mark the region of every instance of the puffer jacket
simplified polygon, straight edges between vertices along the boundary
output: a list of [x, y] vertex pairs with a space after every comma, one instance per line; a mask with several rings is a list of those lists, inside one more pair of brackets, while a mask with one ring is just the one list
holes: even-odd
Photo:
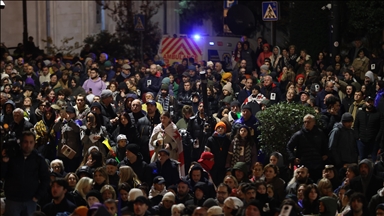
[[57, 121], [53, 127], [53, 130], [57, 133], [58, 131], [60, 135], [60, 139], [58, 142], [57, 154], [59, 158], [65, 158], [65, 154], [64, 156], [60, 151], [64, 144], [65, 145], [66, 145], [73, 149], [76, 153], [75, 158], [81, 157], [81, 150], [80, 131], [80, 127], [73, 120], [69, 120], [68, 122], [65, 120], [59, 119], [61, 120]]
[[[311, 131], [306, 130], [304, 127], [293, 135], [289, 141], [287, 145], [287, 152], [289, 156], [289, 160], [292, 161], [296, 158], [298, 158], [301, 160], [301, 164], [310, 169], [318, 169], [322, 167], [323, 163], [322, 156], [327, 155], [328, 149], [328, 139], [320, 129], [315, 125]], [[294, 150], [296, 147], [296, 153]]]
[[[150, 159], [149, 150], [149, 146], [148, 144], [154, 127], [151, 122], [146, 115], [145, 117], [140, 118], [137, 123], [139, 136], [141, 141], [140, 144], [140, 151], [142, 155], [145, 162], [149, 163]], [[154, 117], [154, 122], [152, 122], [156, 125], [161, 123], [160, 120], [160, 114], [157, 110], [156, 113]]]
[[354, 124], [354, 129], [358, 137], [362, 142], [366, 143], [381, 142], [384, 126], [384, 116], [374, 108], [371, 112], [366, 111], [366, 109], [364, 105], [361, 110], [356, 114], [356, 118]]

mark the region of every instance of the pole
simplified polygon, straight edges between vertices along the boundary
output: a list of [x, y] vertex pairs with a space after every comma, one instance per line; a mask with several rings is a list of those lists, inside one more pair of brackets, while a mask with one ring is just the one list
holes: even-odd
[[272, 46], [275, 46], [276, 44], [276, 23], [275, 21], [271, 21], [271, 40], [270, 42]]
[[143, 63], [143, 33], [141, 30], [140, 35], [140, 51], [141, 59], [141, 63]]
[[333, 59], [338, 53], [339, 55], [339, 46], [340, 42], [339, 29], [340, 18], [339, 11], [339, 2], [337, 1], [332, 1], [331, 16], [332, 34], [332, 53]]
[[26, 46], [28, 39], [27, 17], [27, 1], [25, 0], [23, 0], [22, 4], [23, 10], [23, 41], [24, 47]]
[[164, 33], [162, 34], [166, 35], [167, 33], [167, 1], [165, 0], [163, 0], [164, 9], [163, 22], [164, 23], [163, 26], [163, 31]]

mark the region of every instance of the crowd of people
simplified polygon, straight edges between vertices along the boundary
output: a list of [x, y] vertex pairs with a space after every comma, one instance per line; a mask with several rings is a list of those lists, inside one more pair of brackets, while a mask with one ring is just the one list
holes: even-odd
[[[384, 80], [384, 44], [373, 50], [366, 49], [361, 40], [357, 39], [347, 55], [330, 57], [326, 50], [321, 51], [316, 59], [292, 45], [287, 48], [272, 47], [261, 37], [254, 48], [245, 36], [235, 47], [231, 66], [222, 62], [202, 61], [196, 62], [192, 57], [166, 66], [160, 56], [144, 56], [144, 62], [122, 58], [110, 58], [107, 53], [94, 53], [87, 45], [78, 57], [68, 60], [59, 54], [52, 58], [38, 54], [12, 56], [3, 46], [1, 56], [1, 128], [2, 144], [1, 159], [2, 196], [2, 214], [7, 216], [26, 215], [70, 215], [74, 216], [97, 215], [165, 215], [226, 215], [268, 216], [277, 215], [311, 215], [332, 216], [336, 215], [363, 216], [384, 215]], [[293, 134], [284, 152], [264, 152], [260, 147], [257, 115], [277, 103], [297, 103], [314, 109], [319, 117], [309, 114], [299, 118], [302, 129]], [[205, 72], [206, 80], [202, 80], [201, 71]]]

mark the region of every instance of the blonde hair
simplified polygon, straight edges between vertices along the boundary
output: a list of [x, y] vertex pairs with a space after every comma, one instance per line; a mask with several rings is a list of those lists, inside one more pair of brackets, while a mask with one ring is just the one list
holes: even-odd
[[[137, 175], [134, 171], [130, 166], [121, 166], [119, 169], [120, 176], [119, 185], [125, 182], [128, 183], [131, 181], [133, 181], [133, 183], [138, 182], [139, 182], [140, 185], [140, 181], [137, 176]], [[135, 185], [130, 185], [131, 187], [135, 187]]]
[[238, 186], [238, 182], [236, 178], [232, 175], [226, 175], [223, 180], [224, 183], [226, 178], [231, 178], [234, 182], [236, 189]]
[[318, 188], [321, 196], [323, 196], [327, 194], [323, 194], [322, 190], [323, 192], [323, 188], [324, 189], [332, 191], [332, 184], [329, 179], [325, 178], [321, 178], [323, 179], [319, 180], [318, 184]]
[[92, 179], [88, 177], [84, 177], [80, 179], [77, 183], [74, 191], [77, 191], [84, 199], [86, 198], [86, 194], [84, 193], [84, 189], [90, 186], [92, 186], [93, 182], [93, 179]]
[[114, 188], [110, 185], [106, 184], [108, 185], [105, 185], [102, 187], [100, 191], [102, 195], [104, 195], [102, 194], [106, 191], [110, 191], [111, 192], [113, 197], [111, 198], [114, 200], [116, 200], [116, 192]]

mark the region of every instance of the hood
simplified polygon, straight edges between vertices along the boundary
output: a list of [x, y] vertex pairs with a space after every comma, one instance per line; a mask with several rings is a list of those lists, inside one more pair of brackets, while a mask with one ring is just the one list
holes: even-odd
[[78, 81], [80, 81], [78, 77], [74, 76], [69, 80], [68, 84], [72, 90], [73, 89], [75, 88], [72, 88], [71, 82], [73, 79], [76, 83], [75, 89], [77, 87], [78, 87], [80, 82]]
[[7, 101], [6, 101], [3, 107], [4, 112], [5, 110], [5, 108], [7, 104], [11, 104], [13, 108], [12, 109], [13, 111], [16, 107], [15, 102], [11, 101], [13, 100], [9, 100]]
[[279, 46], [275, 46], [274, 48], [277, 48], [278, 52], [277, 56], [281, 54], [281, 50]]
[[366, 77], [369, 77], [371, 83], [375, 82], [374, 81], [374, 75], [372, 71], [367, 71], [365, 74]]
[[338, 122], [334, 124], [333, 128], [336, 129], [334, 128], [342, 129], [343, 127], [342, 123], [340, 122]]
[[263, 52], [268, 53], [270, 52], [270, 45], [268, 43], [264, 43], [263, 46], [264, 47], [268, 47], [268, 50]]
[[203, 172], [204, 172], [202, 167], [198, 164], [195, 164], [190, 170], [189, 175], [188, 173], [190, 180], [191, 178], [191, 182], [193, 182], [192, 177], [192, 171], [195, 170], [200, 170], [201, 172], [201, 176], [200, 181], [204, 181]]
[[232, 169], [232, 174], [234, 174], [235, 170], [239, 170], [243, 172], [246, 178], [248, 171], [248, 167], [246, 163], [244, 162], [237, 162]]
[[371, 160], [367, 159], [362, 159], [364, 160], [361, 160], [358, 166], [360, 167], [362, 164], [366, 164], [367, 165], [369, 169], [368, 177], [370, 180], [371, 175], [372, 177], [373, 171], [373, 162], [372, 164]]
[[323, 197], [322, 196], [319, 200], [322, 202], [325, 207], [325, 212], [321, 213], [320, 212], [320, 216], [335, 216], [335, 215], [337, 211], [338, 206], [337, 204], [337, 200], [331, 197], [327, 196]]

